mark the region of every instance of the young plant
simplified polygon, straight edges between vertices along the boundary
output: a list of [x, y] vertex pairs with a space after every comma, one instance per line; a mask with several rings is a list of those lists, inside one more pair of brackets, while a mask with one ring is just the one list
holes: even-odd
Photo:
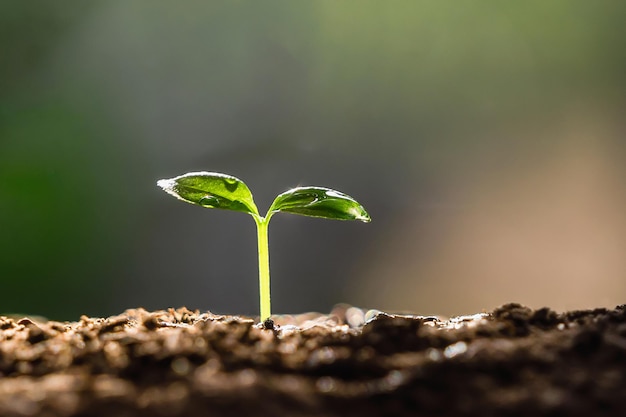
[[245, 183], [236, 177], [225, 174], [212, 172], [194, 172], [168, 179], [159, 180], [156, 184], [169, 194], [183, 201], [205, 207], [243, 212], [251, 215], [257, 225], [260, 293], [260, 317], [262, 322], [271, 316], [268, 225], [271, 218], [275, 213], [282, 212], [329, 219], [370, 221], [370, 217], [363, 207], [353, 198], [338, 191], [321, 187], [299, 187], [291, 189], [277, 196], [265, 216], [261, 216], [253, 200], [253, 196]]

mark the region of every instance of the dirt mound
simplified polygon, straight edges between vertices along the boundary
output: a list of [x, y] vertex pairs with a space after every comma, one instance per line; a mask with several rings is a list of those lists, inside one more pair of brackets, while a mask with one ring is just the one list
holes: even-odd
[[626, 307], [557, 313], [546, 308], [535, 311], [517, 304], [508, 304], [492, 312], [448, 319], [408, 315], [394, 315], [342, 306], [327, 315], [274, 316], [275, 324], [258, 325], [252, 318], [216, 315], [184, 309], [150, 312], [138, 308], [110, 318], [83, 318], [77, 322], [67, 323], [0, 317], [0, 415], [5, 416], [427, 416], [626, 416]]

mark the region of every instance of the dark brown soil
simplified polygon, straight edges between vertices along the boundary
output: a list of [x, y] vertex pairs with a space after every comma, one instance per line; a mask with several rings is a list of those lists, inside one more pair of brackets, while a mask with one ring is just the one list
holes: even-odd
[[449, 319], [366, 312], [356, 308], [337, 307], [331, 315], [276, 316], [274, 328], [266, 329], [249, 318], [217, 315], [184, 309], [150, 312], [138, 308], [107, 319], [83, 317], [76, 323], [45, 322], [27, 318], [0, 318], [0, 416], [430, 416], [626, 416], [626, 305], [610, 310], [577, 311], [559, 314], [546, 308], [535, 310], [511, 303], [490, 313]]

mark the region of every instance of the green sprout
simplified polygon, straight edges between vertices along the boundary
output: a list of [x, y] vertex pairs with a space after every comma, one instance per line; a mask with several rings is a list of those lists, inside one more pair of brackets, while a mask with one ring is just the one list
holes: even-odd
[[242, 181], [234, 176], [213, 172], [194, 172], [168, 179], [159, 180], [156, 185], [180, 200], [207, 208], [215, 208], [243, 212], [252, 215], [257, 227], [260, 295], [260, 317], [262, 321], [270, 318], [271, 314], [268, 233], [268, 225], [271, 218], [276, 212], [282, 212], [329, 219], [370, 221], [370, 217], [363, 207], [353, 198], [338, 191], [326, 188], [309, 186], [293, 188], [277, 196], [264, 217], [260, 215], [248, 186]]

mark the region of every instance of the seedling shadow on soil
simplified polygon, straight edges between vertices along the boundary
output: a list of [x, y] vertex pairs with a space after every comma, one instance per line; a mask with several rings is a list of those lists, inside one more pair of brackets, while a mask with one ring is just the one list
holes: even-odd
[[143, 309], [128, 310], [121, 315], [105, 318], [83, 317], [77, 322], [40, 321], [0, 317], [0, 416], [431, 416], [435, 415], [474, 416], [623, 416], [626, 412], [626, 307], [557, 313], [547, 308], [535, 310], [511, 303], [491, 312], [452, 318], [395, 315], [338, 305], [329, 315], [312, 314], [273, 316], [274, 324], [258, 323], [257, 318], [217, 315], [184, 309], [150, 312]]

